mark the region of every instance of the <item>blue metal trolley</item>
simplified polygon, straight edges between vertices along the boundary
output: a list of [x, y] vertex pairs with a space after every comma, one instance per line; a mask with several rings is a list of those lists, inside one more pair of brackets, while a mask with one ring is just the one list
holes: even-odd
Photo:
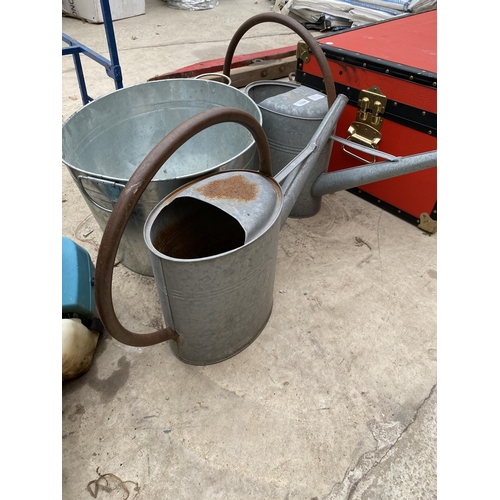
[[123, 88], [121, 68], [119, 62], [109, 0], [100, 0], [103, 18], [103, 22], [105, 30], [110, 57], [110, 59], [106, 58], [74, 39], [63, 33], [62, 40], [69, 45], [62, 48], [62, 55], [72, 55], [74, 63], [81, 95], [82, 101], [84, 105], [93, 100], [88, 94], [87, 90], [80, 57], [80, 54], [87, 56], [104, 67], [107, 75], [113, 79], [117, 90]]

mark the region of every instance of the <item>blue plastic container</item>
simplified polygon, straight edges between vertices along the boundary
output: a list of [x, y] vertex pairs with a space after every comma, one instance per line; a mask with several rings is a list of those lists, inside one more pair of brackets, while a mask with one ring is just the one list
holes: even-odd
[[62, 237], [62, 314], [75, 314], [83, 320], [91, 319], [98, 317], [95, 303], [93, 287], [93, 281], [95, 269], [88, 252], [83, 248], [67, 237]]

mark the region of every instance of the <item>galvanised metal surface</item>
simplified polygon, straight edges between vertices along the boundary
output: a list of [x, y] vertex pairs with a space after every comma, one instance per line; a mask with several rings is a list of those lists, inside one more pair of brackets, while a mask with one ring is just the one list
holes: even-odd
[[[254, 136], [260, 162], [259, 173], [253, 172], [254, 177], [260, 175], [279, 193], [279, 186], [272, 178], [269, 148], [265, 134], [259, 122], [249, 114], [239, 109], [220, 107], [206, 110], [188, 119], [173, 130], [157, 144], [140, 164], [125, 187], [112, 213], [103, 235], [96, 263], [95, 286], [95, 295], [97, 307], [102, 321], [107, 331], [120, 342], [137, 347], [151, 345], [169, 340], [181, 342], [179, 334], [170, 326], [147, 334], [140, 334], [130, 331], [121, 324], [115, 313], [112, 296], [112, 285], [114, 264], [121, 238], [128, 221], [142, 195], [155, 175], [165, 162], [184, 144], [207, 128], [221, 123], [230, 122], [244, 126]], [[198, 212], [199, 217], [190, 217], [189, 224], [179, 224], [164, 228], [160, 240], [154, 241], [159, 248], [176, 257], [183, 257], [185, 262], [191, 258], [208, 257], [234, 250], [245, 242], [242, 226], [236, 219], [219, 208], [198, 200], [188, 200], [188, 206], [173, 207], [176, 211], [179, 207], [179, 220], [190, 216], [200, 203], [204, 206]], [[213, 184], [204, 187], [201, 194], [213, 200], [226, 198], [235, 202], [239, 199], [258, 202], [259, 188], [251, 186], [247, 178], [247, 182], [232, 184], [232, 191], [228, 192], [227, 187]], [[259, 234], [258, 224], [253, 224], [255, 230], [247, 231], [255, 237]], [[192, 238], [184, 244], [185, 239], [176, 237], [180, 233]], [[169, 322], [169, 309], [167, 307], [165, 321]], [[209, 175], [213, 177], [227, 173], [220, 172]], [[190, 185], [197, 184], [199, 180], [192, 180]], [[196, 333], [203, 336], [203, 328]], [[272, 276], [272, 269], [266, 272]], [[228, 274], [235, 270], [228, 269]], [[168, 276], [163, 277], [168, 283]], [[174, 240], [175, 245], [168, 244]], [[178, 193], [174, 192], [170, 196], [174, 196]], [[167, 298], [162, 298], [163, 304]], [[248, 211], [246, 217], [250, 217]]]
[[220, 362], [235, 355], [251, 343], [266, 325], [272, 310], [274, 281], [280, 229], [315, 168], [318, 156], [323, 150], [347, 102], [346, 96], [339, 96], [314, 132], [309, 146], [291, 162], [286, 170], [293, 180], [285, 184], [287, 193], [283, 196], [279, 184], [259, 172], [243, 171], [216, 173], [193, 181], [172, 193], [156, 207], [147, 219], [144, 230], [144, 238], [149, 249], [163, 313], [167, 326], [180, 336], [169, 342], [174, 355], [186, 363], [204, 365]]
[[[266, 325], [272, 310], [274, 280], [280, 230], [302, 187], [294, 185], [305, 181], [317, 155], [330, 135], [347, 101], [346, 96], [339, 96], [314, 135], [314, 141], [282, 173], [295, 174], [293, 186], [286, 185], [292, 200], [283, 212], [283, 198], [279, 183], [272, 178], [270, 149], [263, 129], [253, 117], [239, 110], [226, 108], [207, 110], [186, 121], [169, 134], [152, 150], [133, 175], [120, 198], [104, 233], [96, 265], [96, 299], [101, 318], [108, 332], [118, 340], [129, 345], [144, 346], [168, 340], [175, 355], [184, 362], [199, 365], [217, 363], [237, 354], [254, 340]], [[216, 172], [194, 180], [172, 192], [156, 207], [145, 222], [144, 238], [151, 255], [153, 270], [166, 325], [165, 329], [147, 334], [137, 334], [124, 329], [114, 312], [111, 291], [114, 258], [126, 223], [142, 193], [159, 168], [182, 144], [207, 127], [224, 121], [240, 123], [247, 127], [255, 138], [260, 161], [259, 172], [243, 171]]]
[[280, 187], [275, 181], [256, 172], [219, 172], [200, 181], [195, 181], [171, 194], [157, 206], [147, 219], [144, 232], [145, 241], [151, 253], [155, 278], [166, 323], [180, 336], [169, 342], [174, 355], [184, 362], [197, 365], [218, 363], [235, 355], [249, 345], [260, 333], [266, 325], [272, 310], [274, 281], [277, 257], [282, 200]]
[[[274, 85], [270, 82], [262, 82], [262, 88], [258, 88], [260, 82], [248, 86], [245, 90], [259, 105], [263, 114], [263, 125], [271, 146], [273, 169], [273, 176], [277, 173], [300, 153], [307, 145], [315, 130], [319, 125], [326, 112], [333, 104], [336, 98], [336, 92], [332, 72], [325, 55], [316, 39], [310, 34], [306, 28], [297, 21], [287, 16], [272, 12], [255, 15], [243, 23], [233, 36], [229, 44], [226, 54], [223, 69], [224, 74], [229, 76], [231, 61], [237, 46], [242, 37], [252, 28], [261, 23], [272, 22], [286, 26], [299, 35], [317, 60], [325, 86], [326, 94], [326, 102], [324, 106], [318, 108], [316, 99], [320, 94], [314, 90], [310, 92], [314, 95], [312, 99], [305, 96], [287, 103], [280, 102], [277, 106], [269, 106], [269, 101], [276, 97], [279, 102], [283, 99], [280, 95], [291, 88], [279, 89], [278, 84]], [[304, 192], [290, 214], [293, 217], [309, 217], [314, 215], [319, 211], [322, 199], [311, 197], [310, 189], [317, 176], [327, 171], [331, 150], [333, 143], [326, 144], [323, 154], [316, 157], [317, 165], [304, 187]], [[298, 108], [306, 104], [314, 113], [296, 113]], [[265, 114], [262, 104], [263, 100], [267, 101], [266, 110], [272, 110]], [[247, 89], [256, 88], [251, 95]]]
[[436, 167], [437, 161], [437, 151], [429, 151], [431, 152], [421, 153], [404, 157], [395, 157], [390, 161], [365, 164], [361, 166], [340, 170], [321, 175], [314, 184], [312, 188], [312, 195], [321, 197], [326, 194], [348, 189], [383, 180], [430, 168]]
[[[262, 123], [261, 111], [249, 97], [239, 90], [218, 82], [201, 79], [177, 79], [149, 82], [121, 89], [93, 101], [76, 112], [64, 123], [62, 133], [62, 158], [98, 224], [104, 230], [114, 206], [125, 185], [141, 162], [166, 134], [189, 118], [207, 109], [218, 107], [231, 107], [245, 111]], [[118, 253], [118, 258], [127, 268], [138, 273], [151, 276], [152, 272], [148, 251], [143, 239], [143, 229], [146, 218], [156, 204], [176, 188], [201, 175], [219, 170], [253, 168], [256, 142], [246, 128], [227, 123], [222, 123], [205, 130], [177, 150], [159, 170], [144, 192], [128, 222]]]
[[315, 208], [317, 203], [321, 204], [321, 198], [312, 192], [312, 188], [318, 176], [325, 175], [324, 171], [325, 167], [322, 160], [325, 156], [325, 151], [332, 142], [332, 134], [343, 111], [348, 101], [346, 96], [339, 94], [312, 136], [309, 142], [302, 152], [279, 172], [274, 177], [282, 188], [284, 198], [283, 209], [281, 217], [283, 226], [287, 217], [294, 212], [302, 217], [309, 217], [316, 214], [310, 212]]
[[[277, 199], [281, 198], [281, 191], [275, 181], [259, 173], [250, 171], [231, 171], [209, 175], [190, 183], [175, 191], [175, 202], [171, 203], [171, 196], [161, 202], [148, 217], [148, 221], [153, 217], [162, 219], [162, 224], [172, 224], [171, 216], [160, 217], [160, 213], [169, 212], [174, 208], [173, 214], [193, 212], [201, 206], [205, 209], [209, 208], [207, 204], [225, 214], [230, 214], [231, 218], [241, 229], [241, 242], [246, 244], [252, 241], [263, 233], [269, 224], [269, 219], [274, 217], [281, 206], [277, 207]], [[226, 231], [217, 227], [218, 223], [225, 225], [224, 217], [218, 217], [216, 211], [208, 217], [201, 210], [197, 216], [191, 218], [190, 224], [200, 224], [200, 230], [208, 232], [208, 237], [219, 231], [222, 237], [231, 237], [225, 235]], [[212, 225], [210, 232], [199, 222], [202, 217], [207, 218], [206, 223]], [[148, 223], [147, 222], [143, 233], [147, 235]], [[168, 203], [169, 211], [163, 210]], [[194, 251], [192, 248], [185, 251]], [[185, 229], [180, 227], [179, 231]], [[181, 226], [180, 221], [177, 222]]]
[[320, 121], [326, 114], [328, 107], [326, 95], [308, 87], [300, 85], [295, 84], [290, 90], [266, 98], [258, 102], [259, 108], [274, 112], [279, 115], [290, 116], [294, 116], [306, 120], [310, 120]]
[[[237, 354], [254, 340], [266, 325], [272, 310], [274, 279], [280, 230], [315, 168], [317, 156], [321, 154], [327, 142], [333, 140], [332, 133], [347, 102], [347, 96], [339, 95], [303, 151], [272, 179], [271, 154], [264, 130], [252, 116], [234, 108], [209, 109], [195, 116], [178, 126], [154, 148], [136, 170], [119, 199], [104, 233], [96, 264], [96, 302], [103, 323], [110, 334], [123, 343], [135, 346], [145, 346], [168, 340], [175, 355], [186, 363], [201, 365], [217, 363]], [[111, 292], [114, 260], [123, 231], [138, 200], [162, 164], [180, 147], [204, 129], [222, 122], [234, 122], [245, 126], [255, 138], [260, 161], [259, 172], [241, 170], [212, 173], [192, 181], [174, 191], [155, 207], [145, 223], [144, 238], [150, 254], [166, 328], [147, 334], [132, 333], [122, 326], [114, 311]], [[364, 170], [369, 179], [376, 167], [365, 165], [342, 172], [342, 181], [331, 185], [327, 179], [336, 177], [337, 172], [320, 175], [318, 196], [343, 188], [353, 187], [350, 183], [359, 181]], [[405, 173], [404, 168], [421, 169], [435, 165], [435, 153], [401, 162], [398, 167], [384, 167], [385, 176], [392, 177]], [[395, 164], [402, 159], [392, 158]]]
[[287, 170], [294, 181], [286, 183], [288, 200], [283, 198], [279, 184], [275, 180], [256, 172], [228, 172], [216, 173], [193, 181], [172, 193], [156, 207], [147, 219], [144, 230], [144, 238], [150, 252], [155, 279], [166, 325], [179, 336], [169, 341], [172, 352], [182, 361], [190, 364], [205, 365], [221, 362], [237, 354], [251, 343], [265, 327], [272, 311], [274, 281], [278, 249], [279, 231], [317, 164], [316, 158], [324, 148], [347, 102], [346, 96], [339, 96], [312, 135], [313, 142], [290, 164]]
[[[328, 110], [326, 96], [321, 97], [317, 91], [288, 82], [264, 81], [250, 83], [245, 89], [245, 93], [256, 102], [262, 112], [263, 126], [270, 145], [273, 170], [273, 175], [277, 174], [304, 150], [321, 123]], [[319, 156], [315, 158], [316, 165], [310, 172], [310, 177], [304, 185], [303, 191], [290, 213], [290, 217], [310, 217], [319, 212], [321, 205], [321, 198], [312, 196], [310, 192], [313, 184], [318, 176], [327, 171], [331, 153], [333, 141], [328, 140]]]

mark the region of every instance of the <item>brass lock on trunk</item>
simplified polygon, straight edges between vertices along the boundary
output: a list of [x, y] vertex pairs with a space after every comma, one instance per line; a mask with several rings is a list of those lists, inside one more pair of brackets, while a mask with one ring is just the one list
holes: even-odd
[[[385, 112], [387, 101], [386, 97], [376, 85], [366, 90], [360, 91], [358, 102], [358, 111], [355, 120], [348, 129], [348, 135], [347, 140], [354, 142], [373, 149], [378, 149], [378, 145], [382, 138], [381, 129], [384, 120], [381, 115]], [[344, 144], [343, 151], [348, 154], [367, 163], [371, 162], [346, 149]], [[372, 164], [376, 161], [373, 155]]]

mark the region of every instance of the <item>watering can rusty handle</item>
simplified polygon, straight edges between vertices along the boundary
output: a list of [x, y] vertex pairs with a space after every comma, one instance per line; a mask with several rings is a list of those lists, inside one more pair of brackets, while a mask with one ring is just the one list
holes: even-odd
[[134, 333], [126, 329], [119, 321], [114, 310], [112, 298], [112, 283], [114, 263], [121, 238], [131, 214], [142, 194], [156, 173], [174, 152], [186, 142], [201, 131], [213, 125], [226, 122], [233, 122], [245, 126], [252, 134], [255, 140], [260, 162], [259, 172], [268, 177], [272, 177], [271, 156], [266, 134], [257, 120], [249, 114], [237, 108], [219, 107], [206, 110], [186, 120], [165, 136], [144, 159], [130, 178], [119, 197], [111, 214], [102, 237], [96, 264], [94, 293], [99, 316], [109, 334], [124, 344], [139, 347], [153, 345], [168, 340], [178, 340], [179, 334], [169, 327], [148, 334]]
[[282, 14], [274, 13], [259, 13], [243, 23], [233, 36], [228, 47], [224, 61], [223, 74], [229, 77], [232, 59], [237, 45], [240, 40], [248, 30], [258, 24], [265, 22], [275, 22], [283, 25], [289, 28], [299, 35], [308, 46], [315, 57], [321, 70], [328, 100], [328, 107], [331, 107], [336, 98], [336, 91], [332, 73], [325, 55], [316, 39], [310, 34], [308, 30], [297, 21]]

